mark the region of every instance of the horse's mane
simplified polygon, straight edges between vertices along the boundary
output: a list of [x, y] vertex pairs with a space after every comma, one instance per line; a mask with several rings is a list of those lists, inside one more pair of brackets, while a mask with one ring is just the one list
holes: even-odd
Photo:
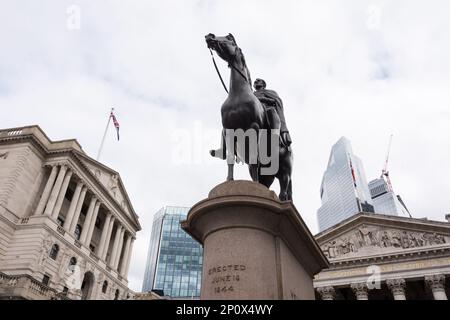
[[250, 72], [247, 66], [246, 62], [245, 57], [240, 47], [239, 50], [241, 58], [241, 62], [243, 65], [245, 69], [247, 77], [248, 82], [251, 88], [252, 85], [252, 82]]

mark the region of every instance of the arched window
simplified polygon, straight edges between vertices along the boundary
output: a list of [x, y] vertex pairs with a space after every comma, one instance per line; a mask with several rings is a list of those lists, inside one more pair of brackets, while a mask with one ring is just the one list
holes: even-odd
[[70, 260], [69, 266], [73, 266], [77, 264], [77, 259], [74, 257], [73, 256]]
[[57, 244], [53, 244], [53, 245], [50, 252], [49, 256], [54, 260], [56, 260], [57, 256], [59, 252], [59, 245]]
[[118, 300], [120, 292], [119, 293], [119, 289], [116, 289], [115, 294], [114, 300]]
[[108, 283], [106, 280], [103, 282], [102, 291], [104, 293], [106, 293], [108, 287]]

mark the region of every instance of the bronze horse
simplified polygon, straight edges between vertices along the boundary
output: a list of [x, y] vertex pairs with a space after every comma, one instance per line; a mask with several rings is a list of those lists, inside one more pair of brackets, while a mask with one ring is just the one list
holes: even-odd
[[[227, 159], [228, 167], [227, 181], [233, 180], [233, 171], [235, 159], [243, 161], [249, 165], [249, 169], [252, 179], [270, 188], [275, 178], [279, 179], [280, 187], [279, 200], [292, 200], [292, 182], [291, 178], [292, 168], [292, 150], [283, 144], [279, 138], [276, 140], [278, 157], [278, 167], [275, 174], [262, 174], [263, 170], [270, 165], [263, 164], [259, 154], [256, 160], [252, 158], [252, 152], [248, 152], [250, 147], [248, 141], [243, 145], [229, 139], [236, 139], [227, 134], [228, 130], [242, 130], [246, 132], [251, 128], [258, 133], [257, 143], [259, 148], [262, 143], [267, 143], [268, 150], [272, 150], [271, 145], [271, 139], [262, 140], [260, 132], [264, 129], [269, 132], [279, 132], [280, 120], [275, 110], [271, 108], [266, 109], [254, 94], [251, 85], [250, 74], [242, 51], [238, 46], [232, 34], [222, 37], [217, 37], [213, 34], [209, 34], [204, 37], [208, 47], [216, 52], [221, 58], [227, 62], [231, 71], [228, 97], [221, 106], [221, 113], [223, 130], [222, 135], [222, 148], [210, 151], [211, 155], [223, 159]], [[242, 157], [240, 150], [243, 150], [246, 156]]]

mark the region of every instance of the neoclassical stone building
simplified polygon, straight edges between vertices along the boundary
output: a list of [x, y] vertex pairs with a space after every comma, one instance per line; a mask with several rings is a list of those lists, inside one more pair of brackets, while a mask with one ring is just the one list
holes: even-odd
[[380, 299], [395, 300], [416, 300], [427, 299], [446, 300], [450, 292], [450, 223], [369, 213], [359, 213], [316, 235], [316, 239], [330, 262], [330, 268], [322, 271], [314, 278], [314, 285], [317, 299], [331, 300], [335, 299], [354, 300]]
[[126, 299], [129, 291], [127, 277], [135, 233], [141, 229], [140, 225], [118, 173], [86, 155], [76, 140], [51, 141], [38, 126], [0, 130], [0, 299]]

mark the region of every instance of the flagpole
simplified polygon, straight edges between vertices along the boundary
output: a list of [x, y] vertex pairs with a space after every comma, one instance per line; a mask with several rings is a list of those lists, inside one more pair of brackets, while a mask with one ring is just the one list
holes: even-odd
[[[106, 136], [109, 126], [111, 119], [111, 114], [110, 112], [110, 116], [108, 118], [107, 126], [106, 126], [103, 137], [101, 143], [98, 153], [96, 161], [97, 160], [98, 162], [103, 148], [103, 147]], [[114, 108], [111, 108], [111, 112], [112, 112], [114, 111]]]

